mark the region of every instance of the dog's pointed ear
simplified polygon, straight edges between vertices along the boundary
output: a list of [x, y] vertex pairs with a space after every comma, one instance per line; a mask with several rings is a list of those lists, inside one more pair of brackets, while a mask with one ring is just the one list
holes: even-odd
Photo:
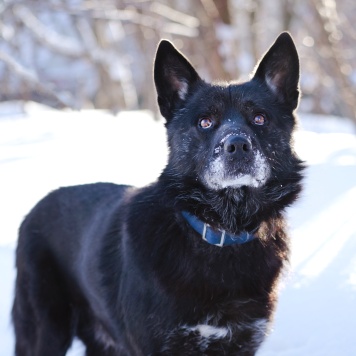
[[289, 33], [283, 31], [276, 40], [275, 42], [263, 57], [257, 66], [253, 79], [254, 80], [264, 81], [267, 85], [277, 96], [281, 100], [291, 107], [292, 111], [298, 106], [299, 94], [299, 60], [296, 48], [292, 38]]
[[170, 118], [177, 103], [185, 100], [191, 88], [196, 82], [201, 81], [200, 77], [187, 59], [176, 49], [172, 43], [166, 40], [162, 40], [159, 45], [157, 50], [154, 67], [154, 77], [158, 98], [158, 102], [161, 113], [166, 119]]

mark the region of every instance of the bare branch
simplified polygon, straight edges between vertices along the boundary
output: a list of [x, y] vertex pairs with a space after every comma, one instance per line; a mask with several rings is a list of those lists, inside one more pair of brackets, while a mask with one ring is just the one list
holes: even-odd
[[195, 17], [186, 14], [182, 12], [176, 10], [168, 6], [161, 3], [155, 2], [150, 6], [150, 10], [155, 13], [166, 18], [175, 22], [177, 22], [187, 27], [191, 27], [195, 28], [199, 27], [200, 23], [199, 19]]
[[66, 37], [61, 35], [54, 31], [50, 28], [42, 24], [38, 19], [27, 7], [20, 5], [16, 5], [13, 9], [14, 13], [17, 17], [34, 35], [38, 41], [56, 52], [66, 56], [78, 58], [84, 56], [84, 50], [81, 44], [71, 38]]
[[69, 100], [65, 97], [56, 92], [46, 85], [42, 84], [35, 72], [28, 69], [23, 66], [8, 54], [0, 50], [0, 61], [6, 64], [6, 65], [12, 72], [23, 80], [30, 85], [35, 88], [39, 91], [47, 95], [56, 99], [61, 105], [65, 107], [69, 107], [73, 108], [72, 104], [73, 100]]

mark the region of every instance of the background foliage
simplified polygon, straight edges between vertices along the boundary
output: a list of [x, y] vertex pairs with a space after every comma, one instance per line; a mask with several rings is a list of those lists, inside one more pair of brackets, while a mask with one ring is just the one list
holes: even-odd
[[189, 57], [205, 80], [224, 80], [247, 79], [256, 62], [281, 31], [290, 31], [295, 40], [301, 57], [302, 71], [301, 84], [303, 95], [301, 111], [341, 115], [355, 120], [356, 106], [356, 53], [355, 49], [356, 29], [353, 23], [356, 15], [356, 2], [352, 0], [268, 0], [170, 0], [164, 1], [126, 0], [3, 0], [0, 4], [0, 101], [13, 100], [33, 100], [57, 107], [86, 108], [91, 107], [108, 109], [114, 112], [125, 109], [156, 109], [152, 78], [152, 63], [157, 44], [161, 38], [168, 38]]

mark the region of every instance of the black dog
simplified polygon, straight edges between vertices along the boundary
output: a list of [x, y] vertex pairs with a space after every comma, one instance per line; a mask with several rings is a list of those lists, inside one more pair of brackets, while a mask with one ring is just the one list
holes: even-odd
[[276, 285], [289, 253], [283, 210], [294, 201], [300, 191], [303, 165], [291, 147], [291, 136], [296, 123], [293, 113], [298, 103], [299, 60], [290, 34], [282, 33], [259, 64], [252, 79], [242, 84], [209, 84], [203, 81], [187, 60], [167, 41], [161, 41], [157, 52], [154, 75], [160, 110], [166, 121], [170, 151], [169, 162], [156, 183], [142, 189], [101, 183], [60, 189], [50, 194], [31, 211], [21, 226], [17, 256], [17, 276], [13, 318], [16, 334], [16, 355], [56, 356], [65, 354], [75, 335], [84, 342], [88, 355], [253, 355], [265, 337], [276, 304]]

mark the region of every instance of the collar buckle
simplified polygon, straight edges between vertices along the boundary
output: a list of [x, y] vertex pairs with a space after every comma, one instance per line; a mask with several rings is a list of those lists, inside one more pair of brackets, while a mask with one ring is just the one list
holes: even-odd
[[[222, 229], [220, 237], [220, 241], [218, 243], [214, 243], [212, 244], [219, 247], [223, 247], [225, 242], [226, 235], [226, 231]], [[204, 223], [202, 235], [202, 239], [207, 242], [210, 243], [212, 243], [206, 239], [206, 233], [209, 227], [211, 226], [206, 223]]]
[[212, 245], [220, 247], [228, 246], [236, 244], [244, 244], [253, 240], [256, 238], [255, 233], [257, 229], [250, 233], [246, 231], [241, 232], [239, 235], [233, 235], [228, 233], [224, 230], [218, 230], [214, 229], [208, 224], [200, 220], [194, 215], [186, 211], [182, 211], [182, 215], [190, 226], [200, 235], [204, 241]]

